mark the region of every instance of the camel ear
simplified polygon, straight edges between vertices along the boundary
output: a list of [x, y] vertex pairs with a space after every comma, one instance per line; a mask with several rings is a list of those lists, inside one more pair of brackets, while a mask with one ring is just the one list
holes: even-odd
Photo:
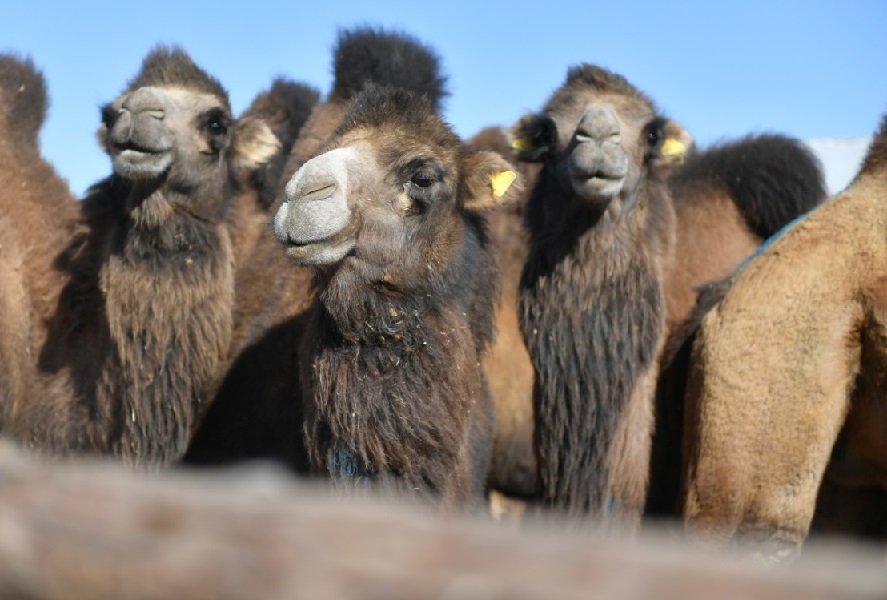
[[499, 154], [492, 151], [472, 151], [463, 159], [464, 179], [463, 190], [465, 194], [464, 207], [469, 210], [479, 212], [489, 210], [501, 205], [510, 203], [518, 198], [523, 188], [523, 182], [516, 169]]
[[554, 147], [557, 135], [556, 123], [549, 116], [540, 114], [529, 114], [520, 118], [518, 122], [508, 129], [506, 133], [511, 148], [518, 160], [526, 162], [540, 162], [549, 151]]
[[687, 157], [694, 151], [694, 141], [692, 137], [682, 125], [669, 119], [658, 119], [651, 125], [659, 140], [649, 151], [652, 166], [667, 173], [672, 168], [683, 164]]
[[256, 117], [244, 117], [239, 119], [235, 126], [233, 141], [233, 156], [235, 167], [239, 169], [256, 169], [268, 163], [281, 150], [281, 144], [264, 120]]

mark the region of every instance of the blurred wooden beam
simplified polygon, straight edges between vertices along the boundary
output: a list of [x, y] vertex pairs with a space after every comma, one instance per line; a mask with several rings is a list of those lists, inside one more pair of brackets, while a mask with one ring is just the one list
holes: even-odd
[[433, 599], [706, 598], [806, 599], [817, 598], [887, 599], [887, 574], [883, 550], [845, 544], [809, 549], [802, 560], [788, 567], [768, 570], [734, 557], [691, 548], [669, 536], [648, 534], [638, 541], [552, 530], [532, 521], [519, 528], [479, 518], [436, 515], [417, 506], [374, 496], [347, 500], [264, 467], [210, 474], [180, 473], [136, 476], [113, 464], [39, 461], [3, 446], [0, 452], [0, 599], [52, 599], [215, 600], [238, 599]]

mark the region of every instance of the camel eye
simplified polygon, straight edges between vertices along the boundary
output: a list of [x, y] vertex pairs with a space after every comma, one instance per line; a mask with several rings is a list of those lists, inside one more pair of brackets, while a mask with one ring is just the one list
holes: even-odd
[[205, 114], [204, 121], [204, 126], [207, 132], [212, 135], [224, 135], [227, 131], [228, 120], [223, 110], [218, 109], [214, 109]]
[[660, 140], [660, 136], [659, 132], [655, 130], [652, 130], [647, 133], [647, 141], [650, 146], [655, 146]]
[[433, 182], [431, 178], [421, 173], [417, 173], [411, 178], [411, 182], [417, 186], [421, 188], [426, 188], [430, 186]]

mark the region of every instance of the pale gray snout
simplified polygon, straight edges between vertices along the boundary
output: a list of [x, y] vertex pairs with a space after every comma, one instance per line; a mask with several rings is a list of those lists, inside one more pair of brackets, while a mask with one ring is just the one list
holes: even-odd
[[275, 237], [282, 243], [290, 245], [304, 245], [323, 241], [333, 237], [348, 226], [352, 215], [347, 203], [347, 164], [353, 153], [351, 149], [344, 148], [331, 151], [308, 161], [292, 177], [285, 187], [285, 200], [275, 216], [274, 223]]

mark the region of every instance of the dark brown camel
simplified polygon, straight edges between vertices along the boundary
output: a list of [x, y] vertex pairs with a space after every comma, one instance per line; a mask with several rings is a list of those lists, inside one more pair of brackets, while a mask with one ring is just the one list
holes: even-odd
[[[651, 100], [623, 78], [597, 66], [584, 65], [569, 69], [565, 84], [551, 96], [540, 114], [525, 116], [515, 127], [515, 144], [523, 159], [544, 162], [526, 209], [531, 247], [520, 285], [520, 323], [535, 370], [534, 406], [541, 499], [545, 505], [575, 517], [588, 516], [630, 526], [638, 524], [646, 496], [658, 354], [663, 343], [666, 310], [662, 282], [673, 252], [675, 216], [664, 173], [687, 150], [678, 137], [684, 129], [662, 117]], [[664, 141], [659, 135], [665, 128], [671, 133]]]
[[299, 352], [306, 417], [304, 432], [313, 470], [347, 484], [362, 478], [389, 485], [414, 495], [438, 499], [445, 506], [480, 504], [484, 496], [492, 432], [490, 400], [481, 361], [493, 338], [493, 311], [498, 292], [498, 272], [481, 212], [517, 197], [520, 187], [511, 183], [518, 176], [497, 152], [471, 150], [442, 122], [430, 100], [403, 90], [368, 86], [357, 98], [325, 152], [304, 164], [286, 186], [286, 200], [275, 217], [275, 233], [295, 263], [312, 266], [322, 282]]
[[[27, 387], [4, 403], [3, 433], [50, 454], [90, 453], [114, 455], [137, 467], [159, 466], [181, 456], [216, 387], [231, 350], [234, 291], [234, 258], [226, 220], [229, 178], [234, 168], [241, 172], [260, 167], [278, 150], [269, 128], [251, 120], [233, 121], [225, 90], [178, 49], [160, 47], [152, 51], [122, 95], [103, 108], [99, 137], [113, 164], [114, 174], [92, 187], [78, 207], [76, 233], [33, 259], [27, 274], [46, 272], [52, 277], [46, 289], [30, 293], [25, 303], [36, 316], [31, 323], [33, 370], [25, 374]], [[33, 202], [14, 197], [11, 214], [27, 213]]]
[[[238, 193], [230, 222], [254, 221], [263, 235], [247, 236], [248, 243], [240, 242], [241, 234], [231, 232], [237, 258], [236, 284], [235, 344], [240, 350], [183, 461], [187, 464], [204, 466], [254, 459], [281, 459], [300, 472], [308, 470], [301, 438], [301, 413], [296, 352], [306, 313], [314, 295], [312, 270], [288, 263], [266, 222], [283, 198], [283, 187], [295, 171], [334, 133], [352, 99], [364, 85], [375, 82], [408, 89], [430, 97], [437, 106], [445, 94], [436, 54], [408, 35], [364, 27], [341, 32], [333, 54], [334, 85], [326, 101], [314, 106], [303, 128], [301, 110], [296, 121], [279, 107], [295, 104], [281, 95], [277, 85], [255, 100], [246, 114], [261, 117], [282, 142], [282, 148], [259, 178], [252, 176], [254, 193], [247, 201]], [[267, 190], [278, 190], [278, 198], [268, 198]], [[306, 101], [294, 105], [307, 106]]]

